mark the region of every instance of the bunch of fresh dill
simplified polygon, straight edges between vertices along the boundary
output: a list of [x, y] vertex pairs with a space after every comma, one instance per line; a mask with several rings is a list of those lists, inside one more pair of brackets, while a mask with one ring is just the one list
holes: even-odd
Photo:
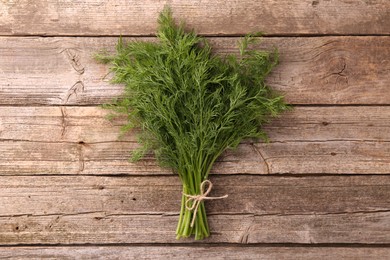
[[[183, 24], [176, 25], [168, 7], [159, 16], [158, 42], [140, 42], [134, 41], [125, 43], [120, 39], [114, 56], [97, 55], [99, 61], [110, 63], [114, 76], [113, 82], [125, 84], [125, 95], [107, 107], [117, 112], [126, 114], [129, 122], [122, 128], [126, 131], [134, 127], [140, 128], [139, 141], [142, 147], [132, 154], [133, 160], [139, 160], [147, 151], [153, 151], [161, 166], [171, 168], [180, 178], [183, 184], [183, 194], [179, 222], [176, 232], [177, 238], [195, 235], [195, 239], [202, 239], [210, 235], [203, 199], [188, 199], [202, 193], [201, 184], [205, 185], [214, 162], [224, 150], [236, 147], [243, 138], [267, 138], [261, 127], [270, 117], [276, 115], [287, 108], [281, 96], [277, 95], [265, 84], [264, 80], [278, 61], [276, 52], [271, 53], [246, 49], [255, 38], [248, 36], [243, 38], [240, 44], [240, 56], [230, 55], [222, 57], [213, 54], [210, 46], [206, 40], [198, 36], [193, 31], [185, 32]], [[197, 203], [196, 211], [190, 208]]]

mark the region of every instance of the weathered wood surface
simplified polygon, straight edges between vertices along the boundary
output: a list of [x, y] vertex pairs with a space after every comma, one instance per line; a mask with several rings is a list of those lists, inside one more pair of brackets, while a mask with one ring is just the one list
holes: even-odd
[[[92, 107], [72, 106], [0, 106], [0, 141], [15, 141], [73, 143], [83, 142], [87, 144], [92, 143], [121, 141], [126, 142], [136, 142], [136, 131], [126, 134], [119, 138], [120, 128], [127, 120], [122, 116], [110, 121], [107, 117], [111, 111], [97, 106]], [[342, 107], [332, 106], [327, 107], [317, 106], [295, 106], [292, 110], [284, 113], [263, 127], [272, 142], [292, 142], [307, 141], [312, 142], [317, 141], [321, 142], [330, 141], [349, 141], [386, 142], [390, 141], [390, 132], [386, 130], [390, 129], [390, 106], [346, 106]]]
[[[389, 156], [390, 146], [389, 142], [332, 141], [324, 142], [319, 141], [309, 142], [302, 141], [297, 142], [241, 144], [236, 151], [226, 152], [214, 166], [212, 173], [223, 174], [280, 174], [284, 173], [299, 174], [389, 174], [390, 157]], [[134, 150], [137, 145], [131, 142], [109, 142], [89, 144], [65, 143], [50, 143], [18, 141], [2, 141], [0, 145], [0, 175], [63, 174], [79, 174], [92, 175], [96, 174], [115, 175], [119, 174], [142, 175], [153, 175], [170, 174], [171, 170], [159, 168], [153, 157], [148, 156], [136, 163], [131, 163], [127, 160], [130, 156], [129, 151]]]
[[[37, 244], [132, 243], [193, 243], [193, 239], [175, 240], [174, 232], [180, 204], [181, 184], [176, 176], [154, 177], [141, 177], [53, 176], [4, 177], [0, 178], [0, 190], [3, 198], [0, 202], [0, 243], [9, 245], [22, 244]], [[390, 176], [340, 176], [302, 177], [221, 176], [212, 178], [215, 188], [212, 195], [229, 194], [227, 199], [207, 202], [207, 206], [212, 233], [211, 237], [198, 243], [289, 243], [315, 244], [320, 243], [352, 243], [383, 244], [390, 243]]]
[[[390, 82], [390, 0], [339, 0], [191, 1], [103, 1], [99, 0], [55, 1], [12, 0], [0, 2], [0, 258], [23, 259], [96, 259], [204, 259], [389, 259], [390, 239]], [[209, 239], [195, 242], [191, 239], [176, 241], [174, 233], [178, 219], [181, 185], [177, 177], [168, 170], [159, 168], [151, 154], [135, 165], [128, 162], [128, 151], [136, 149], [135, 134], [129, 134], [119, 141], [117, 136], [123, 117], [110, 122], [104, 118], [107, 112], [96, 106], [122, 94], [123, 85], [109, 85], [110, 74], [107, 66], [95, 62], [91, 56], [103, 47], [113, 52], [119, 34], [130, 36], [126, 39], [154, 41], [155, 34], [157, 15], [166, 3], [170, 4], [177, 19], [185, 18], [189, 27], [194, 27], [198, 33], [208, 36], [218, 54], [237, 53], [237, 36], [254, 31], [264, 31], [267, 36], [254, 48], [270, 50], [277, 46], [280, 53], [280, 64], [268, 78], [269, 84], [285, 94], [287, 102], [299, 106], [265, 127], [272, 141], [268, 143], [245, 141], [235, 152], [227, 151], [215, 165], [211, 179], [215, 185], [212, 195], [230, 194], [227, 199], [206, 202], [212, 234]]]
[[2, 247], [0, 251], [0, 258], [9, 259], [28, 259], [32, 260], [39, 259], [100, 259], [108, 260], [115, 259], [170, 259], [174, 260], [191, 259], [211, 259], [222, 260], [229, 259], [233, 260], [242, 259], [253, 259], [272, 260], [276, 259], [293, 260], [299, 259], [304, 260], [320, 259], [325, 260], [343, 259], [348, 260], [365, 260], [369, 259], [382, 260], [387, 260], [390, 253], [390, 249], [377, 247], [372, 248], [346, 247], [347, 246], [333, 248], [325, 247], [271, 247], [263, 246], [259, 247], [247, 246], [234, 247], [224, 246], [198, 246], [194, 247], [176, 246], [140, 246], [114, 246], [72, 247]]
[[[297, 107], [274, 121], [265, 128], [270, 138], [270, 143], [253, 143], [247, 141], [240, 145], [236, 151], [226, 152], [219, 160], [213, 169], [214, 173], [230, 174], [245, 173], [255, 174], [280, 173], [315, 173], [364, 174], [368, 173], [388, 174], [390, 170], [390, 134], [387, 130], [390, 126], [390, 107]], [[149, 175], [171, 173], [168, 169], [160, 169], [151, 155], [137, 163], [128, 162], [129, 152], [137, 147], [135, 134], [128, 134], [118, 141], [119, 130], [124, 118], [110, 122], [105, 118], [109, 112], [98, 107], [64, 107], [0, 107], [0, 174], [6, 175], [39, 174], [142, 174]]]
[[[284, 93], [288, 102], [294, 104], [390, 104], [390, 75], [390, 36], [380, 37], [346, 37], [264, 38], [261, 44], [256, 47], [270, 49], [274, 46], [278, 47], [280, 51], [280, 63], [268, 80], [270, 85]], [[25, 37], [0, 37], [0, 96], [0, 105], [31, 105], [35, 104], [44, 105], [81, 105], [100, 104], [120, 95], [123, 89], [122, 85], [110, 85], [108, 66], [95, 63], [92, 57], [97, 51], [106, 48], [112, 51], [117, 41], [117, 37], [81, 38], [75, 38], [51, 37], [47, 38]], [[210, 38], [211, 42], [219, 53], [237, 53], [237, 38]], [[142, 38], [139, 40], [152, 40], [155, 38]]]
[[349, 1], [339, 0], [292, 0], [275, 1], [271, 0], [261, 1], [239, 1], [227, 0], [185, 2], [181, 0], [165, 1], [150, 0], [142, 1], [110, 1], [96, 0], [68, 1], [45, 1], [23, 0], [21, 1], [1, 1], [0, 6], [0, 35], [146, 35], [150, 35], [156, 32], [158, 12], [162, 10], [165, 4], [170, 4], [177, 19], [185, 19], [189, 27], [195, 27], [198, 33], [209, 35], [234, 35], [243, 34], [254, 31], [263, 31], [270, 35], [345, 34], [363, 35], [368, 34], [390, 34], [390, 3], [386, 0], [377, 0], [363, 1], [353, 0]]

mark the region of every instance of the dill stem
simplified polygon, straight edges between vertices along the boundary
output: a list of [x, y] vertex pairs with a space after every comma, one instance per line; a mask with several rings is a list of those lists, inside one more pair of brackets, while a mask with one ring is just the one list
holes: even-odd
[[[178, 237], [180, 233], [183, 220], [184, 211], [185, 209], [185, 204], [186, 198], [183, 194], [182, 196], [181, 203], [181, 208], [179, 218], [179, 220], [176, 231], [177, 237], [175, 238], [179, 239], [181, 237]], [[183, 193], [187, 192], [186, 191], [184, 185], [183, 188]]]
[[[176, 239], [180, 239], [182, 237], [188, 237], [192, 234], [195, 234], [195, 239], [199, 240], [209, 236], [209, 231], [207, 219], [204, 202], [200, 203], [198, 210], [196, 214], [196, 218], [194, 223], [194, 227], [191, 227], [191, 222], [195, 216], [193, 212], [187, 209], [185, 204], [187, 199], [186, 195], [182, 195], [180, 215], [179, 220], [176, 231]], [[183, 194], [190, 194], [188, 188], [183, 184]]]
[[202, 234], [204, 234], [201, 238], [206, 237], [209, 235], [207, 222], [207, 218], [205, 214], [205, 209], [204, 202], [201, 202], [201, 203], [197, 212], [197, 219], [196, 219], [198, 226], [201, 230]]
[[185, 219], [183, 223], [183, 229], [182, 234], [184, 237], [188, 237], [190, 236], [192, 232], [192, 228], [190, 227], [191, 223], [192, 212], [190, 211], [185, 208]]

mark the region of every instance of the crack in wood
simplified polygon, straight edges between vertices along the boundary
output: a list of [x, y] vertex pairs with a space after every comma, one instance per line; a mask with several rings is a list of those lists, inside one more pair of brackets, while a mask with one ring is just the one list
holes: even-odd
[[[253, 218], [252, 223], [245, 229], [247, 234], [251, 229], [256, 217], [262, 217], [273, 216], [278, 217], [301, 216], [316, 216], [339, 215], [346, 215], [367, 214], [371, 214], [390, 213], [390, 209], [386, 209], [384, 210], [351, 211], [329, 212], [321, 212], [319, 213], [315, 212], [299, 213], [266, 213], [262, 214], [256, 213], [246, 213], [234, 212], [230, 213], [226, 212], [212, 213], [208, 213], [207, 216], [237, 216], [248, 217]], [[43, 217], [58, 216], [62, 217], [73, 216], [81, 216], [86, 215], [101, 214], [105, 217], [137, 216], [150, 216], [171, 217], [175, 217], [179, 215], [179, 213], [169, 212], [140, 212], [128, 213], [124, 212], [114, 213], [109, 213], [106, 211], [85, 211], [87, 212], [63, 213], [58, 213], [36, 214], [22, 214], [0, 215], [0, 218], [21, 217]], [[245, 233], [240, 236], [244, 239]]]
[[390, 209], [383, 209], [381, 210], [368, 210], [350, 211], [328, 212], [318, 212], [296, 213], [275, 212], [269, 213], [250, 213], [230, 212], [232, 213], [227, 212], [209, 213], [206, 215], [211, 216], [233, 216], [254, 217], [269, 217], [267, 216], [276, 217], [280, 217], [301, 216], [319, 216], [346, 215], [352, 215], [367, 214], [371, 214], [390, 213]]
[[253, 149], [262, 159], [265, 165], [267, 174], [268, 174], [272, 173], [270, 171], [270, 167], [267, 161], [258, 147], [255, 146], [254, 143], [251, 143], [251, 145]]
[[51, 221], [50, 222], [46, 227], [46, 229], [50, 229], [49, 230], [53, 228], [53, 226], [57, 224], [60, 220], [62, 216], [60, 215], [58, 215]]
[[81, 64], [80, 59], [80, 55], [78, 54], [79, 50], [77, 50], [70, 48], [68, 48], [64, 50], [61, 52], [65, 52], [68, 59], [68, 60], [75, 71], [80, 75], [82, 75], [85, 71], [85, 67]]
[[[361, 142], [368, 143], [389, 143], [390, 141], [390, 140], [386, 140], [366, 139], [343, 139], [339, 138], [341, 139], [336, 139], [316, 140], [302, 140], [298, 139], [294, 140], [290, 140], [270, 141], [269, 144], [275, 144], [279, 143], [283, 144], [294, 143], [335, 143], [339, 142], [352, 143], [363, 143]], [[262, 144], [260, 143], [255, 143], [258, 144]], [[270, 159], [270, 157], [266, 158], [269, 159]]]
[[349, 85], [347, 84], [349, 83], [348, 76], [345, 72], [347, 66], [345, 58], [340, 58], [339, 61], [340, 61], [341, 69], [340, 68], [337, 72], [333, 72], [326, 75], [321, 78], [324, 79], [333, 76], [337, 76], [336, 81], [336, 83], [341, 78], [345, 80], [345, 84]]
[[61, 133], [61, 139], [63, 139], [65, 135], [66, 131], [67, 123], [66, 121], [67, 115], [66, 107], [61, 107], [61, 116], [62, 114], [61, 121], [61, 128], [62, 126]]
[[255, 223], [255, 215], [251, 215], [251, 221], [248, 225], [246, 229], [244, 229], [244, 230], [240, 237], [238, 242], [241, 244], [248, 244], [250, 234], [253, 227]]
[[83, 172], [85, 167], [84, 156], [84, 149], [85, 143], [83, 142], [78, 142], [78, 149], [79, 159], [78, 157], [79, 164], [79, 168], [77, 173], [79, 174]]
[[341, 70], [338, 72], [332, 74], [336, 74], [341, 76], [345, 76], [347, 75], [342, 72], [344, 72], [346, 68], [346, 64], [345, 59], [342, 59], [343, 62]]
[[[81, 142], [59, 140], [57, 141], [35, 140], [23, 139], [7, 138], [3, 138], [5, 139], [0, 138], [0, 141], [5, 142], [22, 142], [33, 143], [52, 144], [78, 144]], [[137, 144], [137, 142], [135, 141], [97, 141], [93, 142], [88, 142], [89, 145], [100, 144], [119, 143]], [[65, 119], [67, 116], [68, 115], [65, 115]], [[62, 128], [61, 133], [63, 130]], [[67, 126], [67, 125], [68, 124], [64, 125]]]
[[111, 78], [107, 79], [108, 76], [114, 74], [110, 71], [104, 75], [101, 80], [104, 82], [110, 82], [111, 79], [109, 79]]
[[64, 104], [67, 104], [69, 100], [72, 96], [75, 96], [77, 98], [80, 93], [84, 92], [85, 87], [83, 82], [80, 80], [79, 79], [68, 91], [66, 97], [64, 101]]
[[77, 82], [74, 84], [72, 86], [67, 92], [65, 99], [64, 98], [62, 103], [67, 104], [70, 98], [74, 96], [77, 98], [79, 93], [80, 93], [84, 92], [84, 88], [85, 88], [82, 77], [81, 77], [84, 73], [85, 72], [85, 68], [81, 63], [79, 54], [80, 50], [69, 48], [67, 48], [63, 50], [59, 53], [65, 53], [68, 61], [69, 61], [72, 67], [77, 73], [79, 77]]
[[347, 74], [343, 72], [345, 71], [347, 66], [346, 62], [344, 58], [342, 58], [341, 61], [341, 66], [342, 68], [337, 72], [331, 74], [336, 75], [338, 75], [337, 80], [341, 78], [342, 79], [344, 79], [346, 84], [348, 85], [349, 82]]

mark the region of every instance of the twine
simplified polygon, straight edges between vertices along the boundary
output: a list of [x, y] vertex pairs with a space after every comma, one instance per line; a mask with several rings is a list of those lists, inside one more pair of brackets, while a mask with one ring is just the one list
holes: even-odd
[[[228, 195], [226, 195], [218, 197], [207, 197], [207, 196], [211, 191], [213, 184], [208, 180], [204, 180], [200, 185], [200, 194], [198, 195], [191, 195], [183, 193], [184, 196], [188, 198], [187, 199], [185, 203], [186, 210], [193, 211], [193, 216], [190, 227], [191, 226], [192, 228], [194, 225], [197, 214], [198, 208], [200, 204], [203, 200], [210, 200], [223, 199], [228, 197]], [[205, 185], [208, 184], [208, 188], [205, 192]], [[193, 205], [189, 206], [189, 204], [191, 201]]]

